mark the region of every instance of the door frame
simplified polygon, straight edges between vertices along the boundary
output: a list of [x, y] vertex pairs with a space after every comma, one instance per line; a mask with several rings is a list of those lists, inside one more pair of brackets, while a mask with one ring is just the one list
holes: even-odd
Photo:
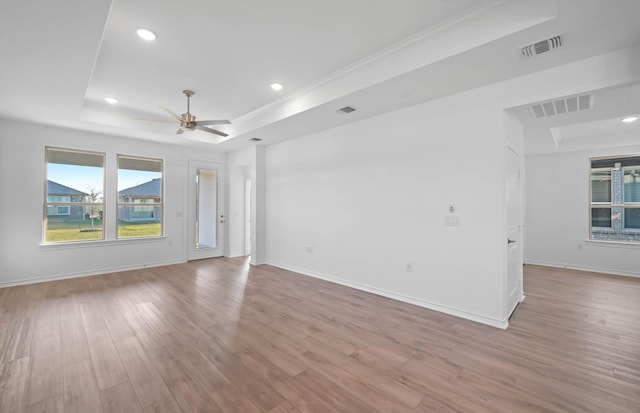
[[[225, 166], [224, 162], [188, 160], [187, 183], [187, 210], [186, 255], [187, 261], [210, 258], [225, 256], [226, 236], [226, 223], [227, 219], [225, 211], [226, 188], [225, 173]], [[216, 190], [216, 202], [217, 206], [216, 217], [216, 248], [210, 248], [196, 249], [195, 246], [196, 233], [195, 229], [196, 217], [196, 172], [201, 169], [215, 170], [217, 175]]]

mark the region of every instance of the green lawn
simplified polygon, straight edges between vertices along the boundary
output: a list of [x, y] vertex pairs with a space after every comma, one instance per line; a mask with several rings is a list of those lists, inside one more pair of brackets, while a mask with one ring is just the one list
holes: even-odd
[[[48, 221], [46, 233], [46, 242], [66, 242], [92, 240], [99, 240], [103, 239], [103, 227], [102, 220], [95, 218], [93, 225], [95, 231], [91, 231], [92, 229], [91, 220], [67, 222], [60, 222]], [[118, 221], [118, 238], [127, 238], [153, 236], [159, 236], [163, 233], [159, 222], [147, 223], [133, 223], [122, 221]]]
[[160, 222], [148, 222], [130, 223], [132, 222], [118, 221], [118, 238], [136, 237], [157, 236], [162, 236], [162, 231]]
[[97, 231], [91, 231], [92, 227], [91, 220], [64, 222], [57, 222], [53, 220], [48, 220], [46, 234], [46, 242], [65, 242], [74, 241], [95, 240], [99, 240], [103, 238], [102, 225], [102, 220], [95, 218], [93, 222], [93, 227]]

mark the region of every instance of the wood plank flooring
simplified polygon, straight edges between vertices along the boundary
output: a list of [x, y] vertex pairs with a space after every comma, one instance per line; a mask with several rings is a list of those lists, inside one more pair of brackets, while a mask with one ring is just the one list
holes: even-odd
[[640, 279], [530, 266], [525, 266], [526, 301], [517, 309], [507, 332], [268, 266], [250, 267], [246, 259], [220, 259], [0, 289], [0, 412], [239, 412], [243, 413], [376, 412], [640, 412]]

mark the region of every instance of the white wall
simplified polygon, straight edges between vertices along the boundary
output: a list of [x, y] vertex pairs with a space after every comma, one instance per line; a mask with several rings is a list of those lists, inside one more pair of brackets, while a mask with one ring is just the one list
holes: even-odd
[[[189, 151], [179, 146], [158, 144], [150, 142], [11, 121], [0, 121], [0, 241], [0, 286], [63, 277], [109, 272], [118, 270], [186, 261], [186, 248], [187, 168], [189, 159], [225, 161], [226, 155], [193, 150]], [[164, 158], [165, 210], [165, 238], [139, 241], [123, 240], [71, 246], [55, 245], [42, 246], [42, 209], [45, 172], [44, 151], [45, 145], [107, 152], [107, 162], [114, 166], [116, 154], [122, 154]], [[105, 190], [115, 192], [115, 168], [109, 168]], [[107, 208], [115, 208], [113, 204], [107, 204]], [[107, 228], [107, 233], [114, 231]]]
[[530, 156], [526, 158], [527, 174], [527, 212], [525, 232], [525, 262], [529, 263], [626, 275], [640, 276], [640, 246], [624, 244], [616, 244], [587, 241], [589, 237], [589, 195], [590, 157], [620, 155], [630, 153], [640, 153], [640, 145], [623, 148], [559, 153], [546, 155]]
[[246, 202], [245, 183], [247, 179], [251, 180], [252, 172], [255, 168], [255, 147], [249, 147], [241, 150], [229, 153], [227, 159], [228, 183], [228, 217], [227, 221], [228, 247], [228, 256], [232, 257], [245, 256], [246, 228], [245, 205]]
[[245, 255], [246, 229], [246, 221], [240, 222], [245, 219], [241, 212], [245, 210], [246, 194], [246, 180], [251, 181], [250, 211], [251, 264], [257, 265], [265, 263], [265, 190], [265, 176], [264, 163], [265, 151], [263, 146], [252, 146], [228, 154], [227, 161], [230, 174], [229, 183], [229, 192], [230, 196], [229, 207], [231, 212], [229, 230], [229, 256], [236, 256]]
[[[503, 307], [506, 236], [504, 215], [507, 134], [514, 130], [513, 119], [496, 106], [469, 103], [469, 97], [463, 94], [397, 111], [268, 147], [266, 154], [267, 199], [267, 263], [491, 324], [503, 326], [506, 321]], [[448, 205], [453, 203], [457, 206], [460, 223], [458, 227], [444, 226]], [[406, 272], [407, 263], [411, 263], [412, 271]]]

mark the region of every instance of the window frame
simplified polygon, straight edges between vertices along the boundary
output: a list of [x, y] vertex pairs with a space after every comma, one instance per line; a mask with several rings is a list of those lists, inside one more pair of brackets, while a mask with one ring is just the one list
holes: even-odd
[[[628, 154], [614, 156], [592, 157], [589, 158], [589, 197], [588, 210], [589, 228], [588, 241], [600, 242], [621, 243], [627, 244], [640, 245], [640, 228], [625, 228], [625, 212], [629, 209], [640, 209], [640, 202], [625, 202], [625, 195], [624, 174], [625, 170], [629, 168], [629, 165], [623, 165], [624, 160], [632, 158], [640, 158], [640, 153], [632, 153]], [[611, 182], [610, 189], [611, 191], [610, 202], [593, 201], [593, 171], [605, 167], [599, 166], [594, 168], [594, 161], [608, 161], [612, 162], [614, 166], [610, 167], [611, 173]], [[593, 209], [607, 209], [611, 211], [611, 227], [593, 227]], [[619, 169], [622, 174], [622, 178], [620, 182], [620, 188], [616, 188], [614, 181], [614, 171]], [[619, 189], [621, 201], [616, 203], [615, 189]], [[614, 221], [616, 219], [621, 221], [621, 227], [619, 230], [615, 228]], [[621, 210], [620, 218], [614, 217], [614, 210]], [[594, 237], [594, 234], [602, 234], [603, 238]], [[620, 167], [616, 169], [615, 163], [620, 162]], [[624, 239], [625, 236], [632, 239]], [[609, 233], [609, 237], [605, 236]]]
[[[83, 207], [83, 216], [86, 212], [86, 208], [90, 208], [98, 205], [102, 205], [102, 211], [105, 211], [106, 201], [105, 194], [107, 154], [103, 152], [80, 149], [51, 146], [44, 146], [44, 166], [43, 197], [42, 208], [43, 212], [42, 223], [42, 241], [43, 245], [58, 245], [84, 243], [98, 242], [106, 240], [106, 227], [107, 223], [103, 212], [101, 238], [85, 240], [81, 239], [76, 240], [56, 241], [47, 241], [48, 220], [50, 216], [69, 216], [71, 212], [71, 207]], [[64, 202], [60, 201], [50, 202], [48, 190], [49, 175], [48, 170], [50, 151], [64, 152], [97, 156], [101, 157], [102, 161], [102, 189], [103, 194], [101, 203], [95, 203], [83, 201], [81, 202], [73, 201], [74, 197], [69, 195], [69, 201]], [[59, 214], [58, 209], [60, 206], [68, 208], [68, 214]], [[49, 207], [56, 208], [56, 214], [52, 215], [48, 214]], [[76, 166], [88, 166], [79, 164]]]
[[[115, 239], [120, 241], [125, 240], [138, 240], [163, 238], [165, 233], [165, 170], [164, 172], [165, 159], [161, 158], [156, 158], [145, 156], [122, 154], [116, 154], [115, 171], [116, 182], [115, 203]], [[126, 159], [153, 162], [159, 162], [160, 166], [160, 178], [161, 182], [160, 193], [160, 202], [135, 202], [135, 198], [132, 202], [121, 202], [118, 186], [120, 167], [120, 159]], [[160, 234], [156, 235], [138, 236], [119, 236], [120, 220], [120, 207], [128, 207], [134, 210], [138, 207], [146, 207], [159, 208], [160, 212], [159, 216], [160, 230]]]

